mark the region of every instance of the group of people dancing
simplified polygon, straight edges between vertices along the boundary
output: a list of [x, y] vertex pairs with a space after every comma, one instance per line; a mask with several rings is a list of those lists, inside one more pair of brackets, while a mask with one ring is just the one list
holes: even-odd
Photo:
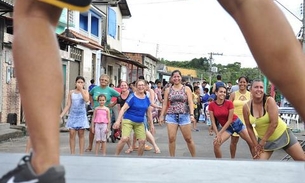
[[[93, 141], [95, 141], [95, 154], [98, 155], [101, 149], [103, 155], [106, 155], [106, 144], [109, 132], [112, 128], [121, 130], [121, 137], [116, 149], [115, 155], [119, 155], [127, 143], [128, 148], [124, 153], [130, 153], [137, 150], [139, 156], [143, 155], [146, 141], [151, 142], [156, 154], [161, 152], [154, 138], [155, 130], [152, 115], [152, 111], [156, 108], [161, 110], [158, 120], [161, 125], [166, 123], [168, 135], [168, 140], [169, 156], [175, 157], [177, 131], [180, 130], [192, 157], [196, 157], [196, 149], [194, 141], [192, 137], [192, 130], [193, 124], [198, 122], [198, 114], [193, 114], [196, 112], [194, 98], [194, 94], [199, 95], [198, 87], [194, 87], [195, 91], [193, 94], [192, 89], [182, 83], [182, 76], [180, 70], [174, 70], [171, 75], [171, 85], [164, 89], [162, 101], [162, 106], [156, 104], [158, 99], [156, 92], [149, 87], [149, 83], [141, 78], [137, 80], [134, 85], [133, 90], [130, 90], [127, 82], [123, 81], [120, 84], [120, 93], [113, 88], [108, 86], [110, 77], [105, 74], [101, 75], [100, 80], [100, 85], [92, 88], [89, 92], [84, 89], [85, 79], [79, 75], [76, 79], [76, 85], [75, 90], [70, 91], [68, 97], [67, 104], [62, 112], [61, 116], [65, 115], [70, 109], [68, 121], [66, 125], [69, 129], [70, 133], [70, 146], [71, 154], [75, 154], [75, 134], [78, 133], [80, 150], [79, 154], [84, 154], [84, 130], [89, 127], [89, 144], [86, 151], [91, 151], [93, 146]], [[221, 145], [231, 137], [230, 150], [231, 158], [235, 158], [237, 145], [239, 140], [239, 136], [246, 141], [253, 159], [269, 159], [275, 149], [284, 149], [294, 160], [305, 160], [305, 156], [302, 148], [293, 134], [282, 119], [278, 116], [278, 108], [274, 99], [265, 95], [263, 82], [259, 80], [253, 80], [248, 91], [248, 78], [243, 76], [238, 79], [239, 90], [231, 93], [229, 99], [226, 99], [227, 95], [227, 88], [223, 85], [217, 86], [214, 91], [215, 99], [210, 98], [206, 108], [206, 114], [208, 114], [206, 121], [210, 123], [210, 135], [215, 134], [213, 142], [215, 158], [222, 158]], [[90, 128], [86, 117], [85, 104], [90, 101], [94, 111], [91, 126]], [[119, 112], [115, 119], [115, 123], [111, 123], [112, 107], [119, 104]], [[116, 102], [110, 102], [112, 97], [117, 97]]]

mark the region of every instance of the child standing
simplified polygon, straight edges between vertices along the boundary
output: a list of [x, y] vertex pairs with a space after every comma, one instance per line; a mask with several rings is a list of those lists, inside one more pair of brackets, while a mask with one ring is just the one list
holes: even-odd
[[209, 111], [209, 105], [213, 100], [213, 98], [209, 98], [205, 109], [206, 123], [208, 125], [209, 129], [209, 135], [212, 136], [213, 136], [213, 128], [211, 124], [210, 116]]
[[99, 95], [97, 101], [99, 102], [100, 106], [96, 107], [93, 114], [93, 122], [91, 125], [91, 130], [95, 135], [96, 146], [95, 147], [95, 153], [97, 156], [101, 145], [103, 155], [106, 155], [106, 145], [107, 135], [110, 130], [111, 125], [110, 120], [110, 112], [109, 108], [105, 106], [106, 101], [106, 97], [104, 94], [100, 94], [102, 95]]
[[90, 127], [89, 126], [88, 119], [86, 113], [86, 104], [89, 100], [89, 95], [88, 91], [84, 89], [85, 81], [84, 77], [80, 76], [78, 76], [75, 81], [76, 85], [75, 89], [70, 91], [68, 97], [67, 104], [66, 106], [60, 115], [61, 119], [69, 110], [69, 115], [68, 120], [66, 124], [66, 126], [69, 130], [69, 134], [70, 152], [71, 154], [75, 154], [75, 140], [76, 132], [78, 132], [79, 142], [79, 154], [82, 155], [84, 151], [84, 145], [85, 141], [84, 134], [85, 129]]

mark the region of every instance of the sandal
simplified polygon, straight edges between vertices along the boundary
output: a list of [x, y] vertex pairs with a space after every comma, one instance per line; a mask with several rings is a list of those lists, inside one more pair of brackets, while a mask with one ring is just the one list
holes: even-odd
[[133, 151], [134, 150], [130, 148], [126, 150], [125, 153], [128, 154], [132, 153]]
[[153, 149], [151, 146], [145, 145], [144, 149], [145, 151], [149, 151]]

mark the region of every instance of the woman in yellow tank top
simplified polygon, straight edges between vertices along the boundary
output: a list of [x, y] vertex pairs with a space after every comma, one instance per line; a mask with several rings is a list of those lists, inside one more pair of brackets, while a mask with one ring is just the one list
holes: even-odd
[[[247, 91], [248, 82], [248, 78], [244, 76], [241, 76], [238, 80], [238, 82], [239, 90], [235, 91], [236, 92], [231, 93], [229, 100], [230, 100], [233, 102], [234, 108], [234, 112], [244, 124], [245, 124], [242, 111], [243, 106], [246, 102], [250, 100], [250, 93], [251, 92]], [[233, 133], [231, 137], [230, 150], [231, 157], [232, 159], [235, 158], [236, 151], [237, 147], [237, 144], [239, 140], [239, 136], [237, 133]]]
[[[250, 89], [252, 99], [246, 103], [243, 107], [243, 116], [250, 136], [252, 140], [255, 145], [255, 154], [254, 159], [268, 160], [271, 156], [274, 150], [283, 149], [295, 160], [301, 161], [305, 161], [305, 155], [302, 149], [295, 136], [287, 126], [283, 120], [279, 117], [278, 113], [278, 109], [277, 105], [275, 101], [272, 97], [267, 97], [264, 93], [264, 86], [262, 81], [258, 80], [254, 80], [251, 84]], [[255, 135], [253, 127], [257, 132], [258, 140]]]

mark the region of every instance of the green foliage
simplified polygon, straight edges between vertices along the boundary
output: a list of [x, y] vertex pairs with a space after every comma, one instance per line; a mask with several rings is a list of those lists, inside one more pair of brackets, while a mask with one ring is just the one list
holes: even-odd
[[[223, 65], [219, 64], [213, 64], [212, 67], [216, 67], [218, 68], [218, 72], [216, 73], [212, 73], [212, 83], [216, 81], [216, 75], [218, 74], [222, 75], [222, 80], [225, 82], [232, 82], [232, 84], [235, 84], [235, 81], [241, 76], [245, 76], [249, 78], [249, 80], [263, 78], [263, 74], [261, 72], [258, 67], [252, 68], [241, 68], [241, 64], [240, 62], [236, 62], [232, 64]], [[193, 69], [197, 71], [197, 78], [200, 79], [204, 78], [208, 80], [209, 76], [210, 76], [209, 67], [209, 61], [205, 56], [204, 58], [200, 57], [202, 58], [195, 58], [190, 61], [170, 61], [163, 59], [161, 59], [161, 63], [162, 63], [168, 66], [184, 68], [189, 69]]]

